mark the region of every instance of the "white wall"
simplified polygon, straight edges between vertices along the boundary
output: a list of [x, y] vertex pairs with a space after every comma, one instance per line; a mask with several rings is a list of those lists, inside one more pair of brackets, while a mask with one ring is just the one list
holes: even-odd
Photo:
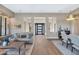
[[[64, 28], [68, 27], [72, 31], [72, 22], [66, 21], [66, 14], [62, 14], [62, 13], [18, 13], [18, 14], [15, 14], [15, 19], [16, 19], [17, 23], [19, 22], [22, 26], [20, 32], [29, 31], [28, 27], [29, 28], [27, 25], [26, 26], [24, 25], [24, 18], [26, 20], [26, 23], [30, 23], [31, 26], [31, 32], [33, 32], [35, 34], [35, 23], [45, 23], [45, 25], [46, 27], [45, 27], [45, 34], [47, 37], [49, 37], [49, 38], [52, 37], [52, 38], [54, 37], [57, 38], [57, 31], [60, 25]], [[56, 22], [57, 23], [56, 26], [58, 26], [54, 29], [55, 30], [54, 32], [50, 32], [50, 25], [49, 25], [49, 21], [48, 21], [49, 20], [48, 17], [56, 17]], [[31, 20], [30, 19], [27, 19], [27, 17], [31, 17]], [[45, 17], [45, 18], [39, 18], [39, 17]], [[38, 17], [36, 19], [34, 17]], [[27, 30], [24, 29], [26, 28]], [[53, 23], [52, 21], [51, 23]], [[53, 30], [53, 28], [51, 28]], [[24, 26], [25, 26], [25, 27]], [[26, 27], [27, 27], [27, 28]], [[17, 32], [18, 32], [18, 31]]]

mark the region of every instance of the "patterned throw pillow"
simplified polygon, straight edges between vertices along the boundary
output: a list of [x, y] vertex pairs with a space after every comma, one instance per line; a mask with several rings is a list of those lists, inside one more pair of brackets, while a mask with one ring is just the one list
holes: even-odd
[[28, 36], [26, 35], [21, 35], [21, 38], [26, 38]]
[[3, 41], [2, 46], [7, 46], [8, 44], [8, 42], [7, 41]]

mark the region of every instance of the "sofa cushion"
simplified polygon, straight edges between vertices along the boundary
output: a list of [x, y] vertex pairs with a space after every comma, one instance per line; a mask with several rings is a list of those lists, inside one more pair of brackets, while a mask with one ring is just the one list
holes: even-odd
[[28, 39], [31, 39], [33, 35], [34, 34], [30, 33], [28, 35]]
[[17, 38], [20, 38], [20, 33], [16, 33]]
[[7, 41], [3, 41], [2, 44], [2, 46], [7, 46], [8, 44], [8, 42]]

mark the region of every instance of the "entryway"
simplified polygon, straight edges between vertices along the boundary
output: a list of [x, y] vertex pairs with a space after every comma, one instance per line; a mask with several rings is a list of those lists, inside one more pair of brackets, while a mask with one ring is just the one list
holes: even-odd
[[35, 23], [35, 35], [44, 35], [45, 31], [45, 24], [43, 23]]

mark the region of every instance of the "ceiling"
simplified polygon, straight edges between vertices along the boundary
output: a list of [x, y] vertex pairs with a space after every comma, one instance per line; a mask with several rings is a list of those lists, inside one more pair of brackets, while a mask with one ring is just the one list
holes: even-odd
[[33, 13], [39, 13], [37, 12], [44, 13], [51, 13], [49, 12], [56, 13], [68, 13], [78, 8], [79, 8], [79, 4], [3, 4], [3, 6], [4, 6], [16, 13], [30, 13], [28, 12]]

